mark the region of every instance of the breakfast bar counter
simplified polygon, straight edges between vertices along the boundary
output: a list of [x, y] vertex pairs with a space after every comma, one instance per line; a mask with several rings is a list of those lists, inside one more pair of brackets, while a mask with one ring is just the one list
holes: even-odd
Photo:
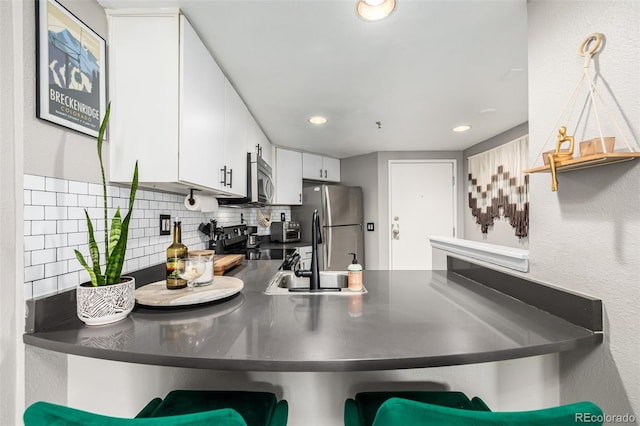
[[[263, 292], [281, 261], [249, 260], [229, 272], [245, 282], [241, 293], [227, 299], [209, 304], [179, 309], [136, 307], [126, 320], [103, 326], [86, 326], [71, 313], [61, 320], [48, 309], [44, 300], [34, 302], [29, 306], [32, 328], [23, 336], [26, 344], [58, 352], [102, 359], [155, 365], [224, 370], [269, 371], [358, 371], [432, 367], [487, 362], [561, 352], [602, 342], [600, 301], [545, 286], [519, 291], [528, 281], [498, 274], [474, 266], [464, 267], [469, 273], [449, 271], [364, 271], [363, 279], [367, 292], [363, 294], [298, 295], [294, 294], [268, 295]], [[499, 291], [485, 283], [492, 280], [507, 288]], [[57, 298], [73, 298], [73, 291]], [[57, 299], [57, 310], [64, 303]]]

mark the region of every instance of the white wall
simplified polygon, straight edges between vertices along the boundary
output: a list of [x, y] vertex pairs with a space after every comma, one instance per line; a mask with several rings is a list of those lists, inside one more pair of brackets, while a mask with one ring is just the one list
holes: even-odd
[[[640, 161], [605, 166], [559, 174], [559, 192], [550, 192], [550, 176], [546, 174], [531, 174], [530, 198], [531, 214], [529, 246], [531, 266], [531, 277], [600, 298], [604, 302], [605, 343], [596, 348], [562, 354], [560, 358], [561, 374], [561, 401], [591, 400], [598, 404], [609, 414], [640, 413], [640, 316], [638, 274], [640, 270]], [[604, 33], [606, 40], [594, 63], [600, 74], [596, 86], [617, 119], [637, 140], [640, 130], [640, 1], [528, 1], [529, 38], [529, 115], [530, 155], [536, 155], [547, 138], [576, 85], [582, 71], [583, 59], [577, 55], [579, 45], [586, 36], [594, 32]], [[590, 116], [586, 124], [587, 131], [576, 134], [576, 141], [597, 136], [594, 118]], [[600, 112], [606, 126], [605, 135], [614, 134], [621, 145], [620, 135], [612, 128], [606, 114]], [[574, 129], [579, 110], [574, 113], [569, 129]]]
[[0, 397], [0, 425], [20, 424], [24, 399], [24, 356], [21, 336], [24, 329], [24, 303], [21, 286], [17, 285], [22, 279], [22, 257], [17, 254], [22, 252], [22, 239], [19, 231], [22, 218], [22, 194], [20, 178], [22, 174], [22, 102], [23, 74], [22, 13], [24, 6], [21, 2], [4, 2], [0, 3], [0, 105], [0, 233], [0, 257], [2, 261], [0, 309]]

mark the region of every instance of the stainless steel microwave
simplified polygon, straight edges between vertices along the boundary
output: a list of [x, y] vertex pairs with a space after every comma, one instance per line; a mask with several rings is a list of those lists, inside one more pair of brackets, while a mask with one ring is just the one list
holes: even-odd
[[219, 205], [269, 205], [273, 203], [273, 200], [275, 188], [273, 183], [271, 166], [257, 154], [247, 153], [247, 196], [243, 198], [218, 198]]

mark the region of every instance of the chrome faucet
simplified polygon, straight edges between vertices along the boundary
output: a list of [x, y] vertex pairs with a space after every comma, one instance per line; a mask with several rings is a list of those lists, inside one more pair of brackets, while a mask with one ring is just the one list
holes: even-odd
[[318, 244], [322, 244], [322, 237], [318, 210], [316, 209], [313, 214], [312, 223], [312, 255], [310, 269], [308, 270], [294, 270], [294, 274], [299, 277], [308, 277], [310, 280], [308, 288], [290, 288], [289, 292], [298, 291], [307, 291], [311, 292], [330, 291], [340, 291], [340, 288], [324, 288], [320, 287], [320, 271], [318, 259]]

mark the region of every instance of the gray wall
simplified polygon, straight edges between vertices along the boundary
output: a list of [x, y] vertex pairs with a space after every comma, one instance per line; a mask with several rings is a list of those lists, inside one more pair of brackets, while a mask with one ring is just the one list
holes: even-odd
[[[36, 66], [35, 45], [36, 41], [35, 26], [35, 4], [33, 0], [24, 0], [24, 47], [25, 51], [24, 62], [24, 173], [45, 176], [97, 183], [101, 182], [99, 171], [93, 161], [79, 161], [79, 159], [94, 159], [96, 155], [96, 138], [72, 131], [55, 124], [36, 118], [36, 83], [35, 74]], [[106, 40], [107, 36], [107, 21], [104, 9], [94, 0], [84, 1], [60, 0], [59, 2]], [[109, 170], [108, 155], [104, 155], [106, 174]], [[108, 153], [108, 142], [103, 147], [104, 153]]]
[[507, 220], [496, 220], [494, 226], [490, 227], [487, 234], [481, 234], [480, 225], [476, 224], [476, 219], [472, 216], [471, 211], [468, 205], [468, 157], [492, 149], [521, 137], [528, 133], [528, 123], [524, 123], [494, 137], [473, 146], [463, 151], [463, 174], [464, 180], [462, 185], [458, 188], [462, 193], [463, 199], [463, 204], [459, 210], [463, 217], [464, 223], [464, 233], [461, 238], [477, 241], [525, 249], [528, 249], [528, 238], [519, 238], [514, 235], [514, 228], [512, 228]]
[[341, 160], [341, 184], [349, 186], [361, 186], [363, 191], [364, 223], [373, 222], [375, 226], [374, 231], [364, 231], [365, 257], [365, 269], [380, 269], [380, 260], [377, 241], [380, 234], [381, 224], [379, 221], [378, 210], [378, 154], [376, 153], [370, 153], [364, 155], [356, 156]]
[[[600, 298], [604, 301], [605, 341], [600, 347], [561, 354], [561, 402], [591, 400], [600, 405], [607, 414], [640, 413], [640, 316], [638, 274], [640, 270], [640, 161], [634, 161], [559, 174], [559, 192], [550, 192], [550, 174], [532, 174], [530, 184], [531, 217], [529, 245], [531, 266], [531, 277]], [[556, 129], [552, 129], [581, 76], [584, 60], [576, 53], [583, 38], [596, 31], [603, 33], [607, 40], [594, 62], [600, 74], [596, 86], [629, 139], [637, 141], [640, 132], [640, 1], [529, 1], [528, 6], [529, 36], [529, 117], [530, 155], [536, 155], [553, 130], [550, 150], [555, 146]], [[576, 135], [576, 142], [597, 136], [594, 117], [591, 113]], [[618, 147], [623, 147], [620, 133], [614, 130], [603, 108], [599, 103], [605, 135], [616, 134]], [[580, 112], [576, 110], [568, 126], [570, 130], [574, 128]]]

